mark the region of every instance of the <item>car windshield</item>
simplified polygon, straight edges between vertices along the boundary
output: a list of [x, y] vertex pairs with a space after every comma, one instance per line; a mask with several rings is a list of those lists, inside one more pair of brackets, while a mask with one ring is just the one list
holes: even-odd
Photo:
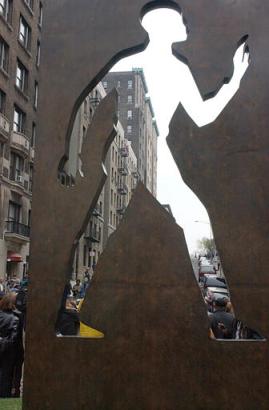
[[225, 279], [219, 278], [213, 278], [207, 277], [205, 283], [205, 287], [217, 287], [224, 288], [228, 287], [226, 285]]

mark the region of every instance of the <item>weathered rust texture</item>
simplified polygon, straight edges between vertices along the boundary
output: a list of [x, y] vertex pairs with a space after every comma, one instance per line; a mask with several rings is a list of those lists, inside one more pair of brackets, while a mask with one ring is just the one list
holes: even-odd
[[[59, 152], [54, 151], [53, 144], [43, 146], [48, 158], [54, 157], [54, 172], [46, 168], [46, 162], [40, 163], [41, 159], [37, 156], [37, 170], [36, 181], [43, 180], [43, 185], [39, 183], [35, 185], [36, 206], [33, 213], [33, 229], [31, 239], [31, 282], [29, 290], [29, 297], [27, 321], [27, 331], [26, 360], [24, 386], [25, 397], [24, 408], [29, 409], [56, 409], [58, 399], [56, 394], [54, 404], [48, 404], [45, 396], [51, 395], [57, 383], [65, 386], [64, 379], [57, 378], [54, 366], [61, 366], [62, 360], [66, 360], [66, 364], [62, 368], [63, 374], [70, 371], [70, 363], [65, 354], [65, 350], [61, 348], [58, 352], [58, 362], [54, 361], [58, 346], [55, 334], [55, 324], [65, 285], [71, 272], [76, 243], [85, 228], [91, 212], [100, 194], [106, 178], [103, 162], [108, 149], [116, 133], [115, 124], [117, 120], [116, 114], [117, 108], [117, 93], [113, 90], [100, 104], [84, 139], [82, 157], [84, 177], [77, 176], [75, 185], [67, 188], [61, 185], [57, 178], [57, 166], [60, 160]], [[70, 407], [75, 409], [76, 405], [71, 400]], [[75, 343], [73, 353], [75, 358], [77, 343]], [[48, 181], [44, 180], [47, 171]], [[42, 397], [43, 404], [38, 401]], [[76, 366], [74, 362], [72, 367]]]
[[[267, 376], [268, 344], [263, 342], [221, 342], [213, 341], [208, 338], [208, 322], [206, 308], [192, 270], [182, 229], [176, 225], [173, 219], [160, 205], [143, 186], [139, 184], [122, 223], [115, 234], [111, 237], [98, 265], [96, 275], [87, 295], [87, 299], [82, 312], [83, 320], [103, 332], [106, 336], [100, 343], [100, 350], [87, 362], [82, 360], [80, 365], [86, 373], [88, 367], [90, 376], [89, 383], [90, 393], [88, 397], [89, 408], [98, 409], [192, 410], [197, 409], [213, 410], [217, 408], [239, 410], [268, 409], [268, 381]], [[85, 394], [81, 385], [80, 396]]]
[[[93, 323], [107, 334], [104, 340], [85, 340], [55, 337], [54, 326], [63, 290], [69, 270], [75, 243], [84, 226], [104, 180], [101, 162], [114, 132], [116, 97], [113, 93], [101, 103], [83, 147], [84, 181], [77, 178], [75, 187], [64, 188], [57, 181], [58, 166], [62, 159], [68, 160], [69, 141], [76, 111], [86, 95], [101, 79], [117, 59], [145, 47], [148, 37], [138, 21], [142, 9], [148, 2], [144, 0], [47, 0], [44, 4], [38, 142], [35, 169], [31, 247], [31, 281], [29, 298], [24, 397], [24, 410], [159, 409], [268, 409], [268, 343], [215, 343], [207, 340], [206, 313], [192, 274], [182, 233], [153, 199], [140, 188], [118, 234], [112, 238], [99, 266], [96, 280], [89, 300]], [[208, 209], [238, 316], [268, 337], [268, 224], [266, 176], [268, 172], [268, 90], [267, 27], [268, 3], [260, 1], [198, 1], [183, 0], [179, 2], [161, 1], [151, 2], [149, 6], [181, 5], [190, 30], [187, 42], [173, 49], [188, 58], [190, 67], [203, 95], [213, 91], [232, 70], [232, 59], [237, 43], [243, 35], [249, 34], [252, 63], [242, 83], [242, 88], [215, 124], [198, 129], [180, 107], [173, 118], [169, 141], [184, 178]]]
[[[269, 223], [268, 216], [269, 192], [267, 179], [269, 174], [268, 137], [269, 124], [268, 109], [269, 105], [268, 52], [264, 49], [268, 34], [269, 3], [254, 1], [213, 2], [202, 0], [187, 18], [190, 25], [190, 33], [185, 46], [177, 45], [177, 50], [187, 56], [198, 83], [204, 95], [217, 87], [217, 75], [220, 74], [219, 81], [232, 70], [232, 58], [237, 40], [245, 34], [249, 35], [247, 42], [250, 48], [250, 65], [241, 82], [240, 89], [214, 123], [198, 128], [188, 116], [180, 104], [170, 124], [168, 144], [184, 180], [197, 195], [205, 206], [209, 214], [216, 242], [230, 289], [237, 316], [250, 326], [261, 332], [265, 337], [269, 337], [269, 323], [267, 316], [269, 309]], [[229, 71], [226, 64], [230, 65]]]

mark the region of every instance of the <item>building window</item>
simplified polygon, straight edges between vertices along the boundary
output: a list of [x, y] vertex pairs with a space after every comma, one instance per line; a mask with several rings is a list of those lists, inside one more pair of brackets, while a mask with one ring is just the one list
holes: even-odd
[[41, 2], [39, 4], [39, 12], [38, 23], [40, 27], [42, 27], [43, 21], [43, 6]]
[[38, 103], [38, 84], [39, 83], [35, 82], [34, 98], [34, 108], [37, 109]]
[[4, 150], [5, 146], [4, 143], [0, 142], [0, 156], [4, 156]]
[[87, 99], [85, 99], [83, 104], [84, 110], [84, 114], [87, 114], [88, 112], [88, 103]]
[[117, 88], [120, 88], [121, 86], [121, 82], [119, 80], [117, 83]]
[[9, 221], [13, 221], [18, 223], [20, 222], [21, 206], [21, 205], [16, 203], [12, 201], [9, 201], [8, 218]]
[[83, 254], [83, 265], [86, 266], [87, 260], [87, 251], [88, 249], [86, 245], [84, 245]]
[[33, 190], [33, 167], [34, 166], [30, 165], [29, 172], [29, 191], [32, 192]]
[[130, 104], [134, 103], [133, 102], [133, 96], [132, 95], [128, 95], [127, 99], [127, 103]]
[[0, 13], [4, 18], [7, 22], [11, 23], [12, 11], [12, 0], [0, 0]]
[[110, 202], [112, 207], [113, 203], [113, 191], [112, 188], [110, 194], [111, 194], [110, 197]]
[[21, 43], [26, 49], [30, 50], [31, 44], [31, 29], [27, 22], [26, 21], [21, 15], [20, 17], [19, 36], [19, 40]]
[[128, 80], [128, 89], [132, 89], [133, 87], [133, 81], [132, 80]]
[[6, 95], [1, 89], [0, 91], [0, 111], [3, 115], [5, 112], [6, 96]]
[[83, 140], [85, 138], [87, 129], [85, 126], [83, 126], [82, 130], [82, 134]]
[[90, 247], [88, 250], [88, 267], [92, 266], [91, 265], [91, 256], [92, 250]]
[[13, 127], [13, 131], [21, 133], [24, 133], [25, 129], [26, 114], [16, 106], [15, 105], [14, 110]]
[[103, 81], [103, 86], [105, 90], [107, 89], [108, 85], [107, 81]]
[[36, 125], [33, 121], [32, 126], [31, 140], [30, 144], [31, 142], [31, 147], [34, 147], [35, 146], [36, 138]]
[[0, 37], [0, 68], [4, 70], [6, 72], [8, 72], [8, 68], [9, 52], [9, 47], [5, 41]]
[[22, 92], [26, 93], [28, 88], [28, 71], [22, 63], [18, 60], [17, 61], [16, 80], [16, 85]]
[[27, 5], [28, 5], [31, 10], [33, 10], [33, 0], [24, 0]]
[[10, 161], [10, 179], [17, 182], [21, 182], [21, 179], [23, 175], [24, 165], [24, 161], [22, 157], [15, 153], [11, 152]]
[[127, 113], [127, 119], [130, 120], [132, 119], [133, 115], [132, 110], [128, 110]]
[[133, 126], [129, 125], [127, 127], [127, 134], [131, 134], [132, 132], [132, 127]]
[[37, 45], [36, 60], [36, 66], [39, 67], [40, 63], [41, 46], [41, 44], [39, 40], [37, 41]]

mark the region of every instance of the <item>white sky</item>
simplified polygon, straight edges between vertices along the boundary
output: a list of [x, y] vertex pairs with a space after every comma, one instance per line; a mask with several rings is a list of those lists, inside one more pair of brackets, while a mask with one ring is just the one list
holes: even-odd
[[172, 55], [171, 46], [173, 42], [186, 41], [186, 29], [179, 14], [172, 9], [159, 9], [148, 13], [143, 20], [143, 25], [150, 36], [150, 43], [145, 51], [122, 60], [113, 67], [112, 71], [125, 71], [130, 70], [134, 67], [142, 67], [144, 71], [157, 121], [160, 132], [158, 143], [158, 200], [164, 204], [169, 203], [177, 222], [184, 230], [190, 253], [197, 249], [197, 240], [205, 236], [210, 238], [211, 232], [207, 211], [196, 196], [186, 185], [183, 181], [168, 148], [165, 140], [168, 133], [168, 125], [175, 110], [180, 100], [188, 113], [199, 126], [212, 122], [220, 113], [239, 87], [240, 80], [248, 65], [247, 59], [242, 60], [242, 47], [237, 53], [237, 69], [228, 87], [224, 86], [215, 98], [204, 103], [187, 66], [179, 61]]

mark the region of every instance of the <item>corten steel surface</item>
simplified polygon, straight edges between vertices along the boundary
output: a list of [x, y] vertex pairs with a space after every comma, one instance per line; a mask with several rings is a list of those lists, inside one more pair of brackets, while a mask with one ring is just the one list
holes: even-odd
[[[77, 178], [75, 187], [63, 188], [57, 181], [58, 168], [67, 158], [68, 146], [76, 111], [83, 99], [119, 57], [144, 48], [148, 37], [138, 21], [142, 8], [148, 3], [144, 0], [47, 0], [44, 6], [44, 22], [42, 37], [42, 59], [40, 89], [38, 142], [35, 169], [31, 247], [31, 281], [29, 297], [24, 397], [24, 410], [153, 409], [269, 409], [268, 343], [218, 343], [207, 340], [207, 319], [202, 300], [193, 278], [182, 233], [153, 199], [140, 188], [120, 230], [111, 240], [98, 268], [100, 280], [95, 283], [90, 296], [92, 321], [107, 333], [103, 341], [55, 337], [54, 326], [64, 287], [70, 268], [75, 244], [105, 180], [101, 165], [104, 154], [114, 134], [116, 94], [109, 95], [100, 105], [83, 146], [84, 179]], [[215, 123], [198, 129], [179, 106], [170, 128], [169, 144], [185, 180], [198, 195], [209, 211], [217, 244], [228, 279], [237, 315], [268, 337], [268, 198], [266, 182], [268, 171], [268, 66], [267, 49], [269, 5], [263, 1], [242, 1], [181, 0], [181, 5], [190, 30], [186, 43], [174, 46], [175, 53], [185, 55], [203, 96], [211, 92], [221, 84], [223, 77], [231, 75], [233, 54], [240, 39], [248, 33], [252, 63], [243, 81], [239, 92]], [[167, 1], [156, 1], [149, 4], [158, 6], [172, 4]]]
[[265, 47], [269, 34], [268, 18], [269, 14], [269, 3], [258, 1], [213, 2], [202, 0], [187, 19], [190, 26], [190, 33], [186, 43], [176, 49], [188, 57], [190, 65], [194, 70], [198, 85], [204, 94], [214, 90], [223, 77], [229, 75], [233, 67], [232, 60], [236, 41], [246, 34], [250, 35], [247, 41], [250, 48], [250, 64], [237, 93], [214, 123], [198, 128], [188, 116], [180, 104], [170, 124], [170, 133], [168, 137], [168, 144], [184, 180], [204, 204], [209, 214], [216, 242], [231, 292], [232, 299], [237, 315], [251, 327], [260, 331], [265, 337], [269, 338], [269, 323], [267, 319], [269, 310], [269, 191], [268, 186], [269, 164], [269, 115], [269, 81], [268, 72], [269, 68], [268, 51]]

